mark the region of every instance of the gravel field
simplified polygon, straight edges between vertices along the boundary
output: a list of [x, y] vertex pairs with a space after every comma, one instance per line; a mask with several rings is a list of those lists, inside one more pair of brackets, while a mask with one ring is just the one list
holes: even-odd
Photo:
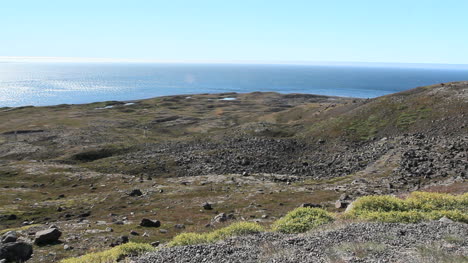
[[177, 262], [281, 262], [419, 262], [468, 262], [468, 225], [461, 223], [430, 222], [417, 224], [355, 223], [344, 225], [338, 225], [334, 224], [322, 230], [310, 233], [295, 235], [287, 235], [275, 233], [263, 233], [255, 235], [234, 238], [213, 244], [186, 246], [165, 248], [134, 260], [138, 263]]

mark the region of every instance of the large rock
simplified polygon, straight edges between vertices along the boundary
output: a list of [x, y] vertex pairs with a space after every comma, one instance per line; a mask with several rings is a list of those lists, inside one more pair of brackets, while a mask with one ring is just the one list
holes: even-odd
[[56, 228], [51, 228], [41, 231], [37, 232], [35, 236], [35, 244], [41, 245], [45, 244], [49, 244], [54, 243], [58, 241], [62, 233]]
[[145, 227], [160, 227], [161, 225], [160, 221], [158, 220], [153, 220], [145, 218], [141, 220], [140, 225], [140, 226]]
[[0, 243], [9, 243], [16, 242], [17, 240], [17, 233], [14, 231], [9, 231], [3, 235], [0, 239]]
[[129, 194], [129, 196], [135, 197], [136, 196], [142, 196], [143, 194], [140, 189], [133, 189]]
[[203, 205], [202, 203], [202, 207], [206, 210], [212, 210], [213, 208], [212, 209], [212, 204], [211, 204], [207, 202], [206, 201]]
[[343, 208], [347, 208], [350, 203], [351, 202], [341, 200], [337, 200], [335, 203], [335, 207], [338, 209]]
[[220, 213], [213, 218], [211, 222], [212, 224], [226, 222], [226, 221], [235, 219], [235, 216], [232, 214], [230, 214]]
[[450, 219], [445, 216], [444, 216], [438, 220], [440, 221], [438, 222], [447, 223], [453, 223], [454, 221]]
[[227, 215], [225, 213], [221, 213], [217, 215], [213, 218], [212, 222], [214, 223], [217, 223], [224, 222], [228, 220]]
[[22, 262], [26, 261], [31, 258], [33, 251], [32, 245], [24, 242], [12, 242], [14, 243], [10, 243], [2, 244], [0, 246], [0, 260], [4, 260], [7, 262]]
[[127, 236], [121, 236], [109, 245], [112, 247], [113, 247], [124, 244], [129, 242], [129, 237]]

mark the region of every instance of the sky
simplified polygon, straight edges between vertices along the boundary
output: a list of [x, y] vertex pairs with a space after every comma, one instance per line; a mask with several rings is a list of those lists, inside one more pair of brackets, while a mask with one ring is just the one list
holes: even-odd
[[263, 62], [302, 61], [334, 61], [420, 63], [468, 64], [468, 0], [397, 0], [387, 1], [365, 0], [230, 0], [152, 0], [129, 0], [125, 1], [113, 0], [59, 0], [18, 0], [12, 1], [0, 0], [0, 57], [43, 57], [98, 58], [120, 60], [187, 61], [259, 61]]

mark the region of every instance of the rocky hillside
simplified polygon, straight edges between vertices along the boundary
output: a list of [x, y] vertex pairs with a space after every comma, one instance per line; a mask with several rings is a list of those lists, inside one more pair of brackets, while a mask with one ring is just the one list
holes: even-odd
[[[34, 253], [29, 262], [54, 262], [67, 257], [82, 255], [93, 249], [102, 250], [126, 240], [148, 243], [163, 243], [181, 232], [219, 228], [219, 221], [248, 220], [267, 225], [303, 203], [341, 212], [349, 202], [360, 196], [372, 194], [403, 194], [416, 190], [461, 193], [467, 192], [468, 162], [468, 82], [456, 82], [418, 88], [373, 99], [342, 98], [301, 94], [254, 93], [242, 94], [231, 93], [170, 96], [145, 100], [122, 102], [111, 101], [80, 105], [63, 105], [44, 107], [0, 108], [0, 235], [13, 230], [22, 240], [34, 240], [36, 233], [56, 227], [63, 234], [51, 244], [33, 245]], [[160, 220], [160, 227], [148, 227], [139, 225], [143, 219]]]

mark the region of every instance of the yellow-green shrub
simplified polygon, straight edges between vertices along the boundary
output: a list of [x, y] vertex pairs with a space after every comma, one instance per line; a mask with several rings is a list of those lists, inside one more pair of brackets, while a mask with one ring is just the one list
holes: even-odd
[[211, 242], [209, 240], [208, 233], [181, 233], [173, 238], [168, 244], [168, 246], [176, 246], [193, 245], [198, 244], [207, 243]]
[[62, 260], [61, 263], [113, 263], [118, 261], [128, 256], [136, 256], [148, 252], [153, 251], [156, 249], [148, 244], [136, 243], [130, 242], [113, 248], [105, 251], [87, 254], [77, 258], [71, 258]]
[[352, 206], [350, 212], [355, 215], [358, 215], [370, 211], [380, 212], [401, 211], [409, 211], [408, 206], [403, 200], [393, 196], [384, 196], [386, 195], [380, 196], [373, 195], [361, 197], [352, 203]]
[[460, 210], [439, 210], [435, 211], [429, 212], [424, 213], [427, 220], [437, 220], [445, 216], [446, 217], [454, 221], [468, 223], [468, 213], [459, 211]]
[[333, 216], [325, 210], [318, 208], [300, 207], [302, 208], [297, 208], [287, 214], [282, 218], [273, 223], [272, 228], [275, 231], [286, 233], [300, 233], [305, 232], [314, 228], [320, 225], [328, 223], [334, 220]]
[[453, 210], [468, 211], [468, 193], [461, 195], [453, 195], [440, 193], [420, 192], [413, 192], [405, 201], [411, 209], [421, 210], [422, 211], [445, 210]]
[[425, 220], [437, 220], [444, 216], [448, 217], [452, 220], [462, 222], [468, 222], [468, 194], [458, 195], [443, 194], [439, 193], [419, 192], [413, 192], [406, 199], [402, 199], [392, 196], [367, 196], [359, 198], [353, 203], [350, 209], [346, 213], [346, 217], [353, 218], [358, 218], [373, 221], [390, 222], [413, 223]]
[[224, 228], [209, 233], [209, 239], [213, 241], [215, 241], [227, 238], [233, 236], [238, 236], [247, 235], [264, 231], [263, 227], [256, 223], [248, 222], [239, 222], [230, 225]]
[[199, 244], [204, 243], [211, 243], [220, 240], [235, 236], [239, 236], [258, 233], [266, 230], [263, 227], [256, 223], [248, 222], [238, 222], [230, 225], [226, 227], [207, 233], [184, 233], [180, 234], [173, 238], [171, 242], [169, 242], [168, 246], [191, 245]]
[[422, 221], [424, 217], [423, 213], [415, 211], [391, 211], [387, 212], [365, 212], [360, 214], [358, 218], [371, 221], [376, 221], [392, 223], [414, 223]]

